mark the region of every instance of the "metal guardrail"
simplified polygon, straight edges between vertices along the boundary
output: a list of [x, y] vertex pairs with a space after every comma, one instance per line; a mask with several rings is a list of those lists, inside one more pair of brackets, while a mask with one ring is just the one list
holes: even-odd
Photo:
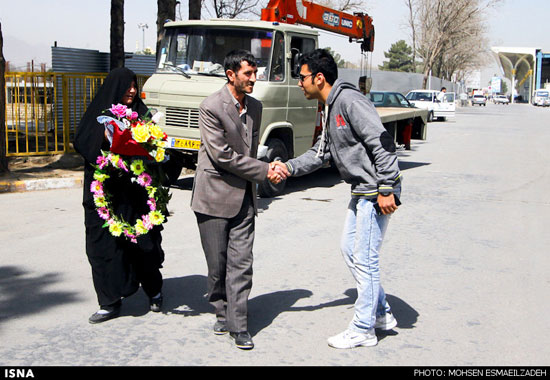
[[[66, 73], [44, 72], [39, 73], [23, 72], [9, 72], [5, 74], [6, 88], [6, 114], [5, 139], [7, 156], [23, 156], [56, 154], [74, 152], [72, 145], [76, 128], [83, 114], [108, 73]], [[145, 75], [138, 75], [138, 85], [140, 89], [149, 76]]]

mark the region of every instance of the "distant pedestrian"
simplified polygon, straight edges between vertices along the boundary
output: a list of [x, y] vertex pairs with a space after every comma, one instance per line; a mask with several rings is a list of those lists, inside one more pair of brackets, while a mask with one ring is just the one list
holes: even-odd
[[437, 100], [440, 102], [445, 102], [447, 101], [446, 97], [446, 93], [447, 91], [446, 87], [442, 87], [440, 91], [437, 96]]

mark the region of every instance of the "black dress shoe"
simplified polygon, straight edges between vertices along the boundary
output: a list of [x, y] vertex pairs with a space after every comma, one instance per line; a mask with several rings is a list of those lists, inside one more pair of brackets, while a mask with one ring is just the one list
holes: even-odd
[[148, 299], [150, 300], [150, 310], [154, 312], [160, 312], [161, 310], [163, 299], [163, 297], [162, 292], [159, 296]]
[[227, 327], [225, 321], [221, 321], [217, 320], [213, 327], [214, 334], [219, 335], [223, 335], [228, 333]]
[[237, 332], [239, 333], [232, 332], [230, 333], [230, 337], [234, 340], [237, 347], [241, 349], [250, 349], [254, 348], [254, 344], [250, 335], [247, 331], [243, 331], [245, 332]]
[[94, 324], [100, 323], [118, 317], [120, 313], [120, 307], [116, 307], [109, 310], [104, 310], [109, 312], [105, 313], [100, 313], [99, 311], [93, 314], [89, 319], [89, 323]]

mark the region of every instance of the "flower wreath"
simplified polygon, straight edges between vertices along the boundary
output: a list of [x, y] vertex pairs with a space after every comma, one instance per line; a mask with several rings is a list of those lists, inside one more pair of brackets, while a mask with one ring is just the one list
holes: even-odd
[[[156, 226], [162, 225], [168, 216], [167, 205], [171, 197], [167, 188], [160, 184], [160, 180], [152, 173], [148, 171], [144, 160], [134, 156], [146, 156], [146, 159], [158, 162], [165, 161], [165, 151], [163, 144], [166, 139], [166, 134], [155, 124], [159, 120], [143, 121], [138, 119], [136, 113], [119, 104], [109, 110], [117, 119], [106, 116], [98, 116], [98, 121], [104, 124], [108, 131], [111, 148], [108, 152], [102, 150], [96, 161], [95, 170], [90, 188], [99, 217], [105, 221], [104, 228], [108, 228], [111, 235], [117, 237], [124, 236], [132, 242], [137, 244], [137, 238], [146, 234]], [[149, 208], [149, 212], [136, 220], [135, 224], [130, 224], [115, 214], [111, 204], [111, 196], [106, 190], [104, 183], [110, 177], [109, 173], [121, 171], [131, 175], [130, 180], [145, 189], [148, 195], [147, 204]]]

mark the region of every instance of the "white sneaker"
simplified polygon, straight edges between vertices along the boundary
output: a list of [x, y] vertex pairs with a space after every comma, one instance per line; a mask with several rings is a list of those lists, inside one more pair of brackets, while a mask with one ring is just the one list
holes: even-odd
[[335, 336], [331, 337], [327, 340], [329, 346], [336, 348], [343, 349], [347, 349], [356, 347], [361, 346], [375, 346], [377, 343], [377, 338], [373, 328], [366, 333], [359, 333], [351, 330], [347, 330]]
[[376, 318], [375, 327], [375, 329], [390, 330], [397, 326], [397, 322], [391, 312], [389, 312], [385, 314]]

